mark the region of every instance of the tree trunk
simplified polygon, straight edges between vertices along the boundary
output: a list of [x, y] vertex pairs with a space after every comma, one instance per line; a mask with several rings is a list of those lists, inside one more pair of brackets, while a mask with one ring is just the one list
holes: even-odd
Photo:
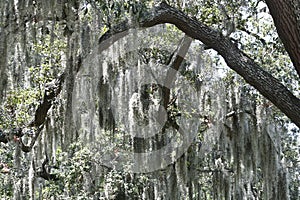
[[299, 3], [295, 0], [266, 0], [269, 9], [274, 21], [279, 36], [283, 43], [285, 48], [289, 55], [296, 69], [299, 76], [300, 76], [300, 14]]

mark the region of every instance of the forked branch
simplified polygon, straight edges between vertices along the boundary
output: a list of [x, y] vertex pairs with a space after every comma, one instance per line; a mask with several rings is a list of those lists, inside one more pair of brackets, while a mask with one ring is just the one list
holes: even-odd
[[231, 41], [229, 37], [223, 36], [221, 32], [217, 31], [210, 27], [174, 8], [163, 2], [159, 6], [155, 7], [153, 11], [145, 14], [144, 17], [139, 20], [138, 24], [131, 24], [127, 21], [125, 21], [105, 33], [99, 40], [100, 49], [104, 49], [119, 38], [125, 36], [127, 31], [132, 28], [145, 28], [154, 26], [160, 24], [168, 23], [173, 24], [187, 35], [190, 37], [200, 41], [209, 47], [210, 47], [219, 53], [225, 60], [228, 66], [244, 78], [246, 82], [253, 86], [255, 88], [265, 97], [269, 100], [284, 113], [300, 128], [300, 100], [277, 79], [269, 73], [263, 69], [241, 50], [237, 47], [235, 43]]

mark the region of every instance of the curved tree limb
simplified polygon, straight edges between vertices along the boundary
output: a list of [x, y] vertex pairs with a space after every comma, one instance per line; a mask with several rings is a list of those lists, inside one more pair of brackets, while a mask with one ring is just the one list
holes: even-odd
[[[186, 15], [186, 14], [174, 8], [164, 2], [155, 8], [153, 12], [146, 13], [144, 18], [140, 19], [137, 25], [130, 24], [126, 21], [106, 32], [99, 40], [99, 49], [104, 49], [108, 47], [111, 42], [115, 42], [118, 38], [123, 36], [130, 28], [145, 28], [154, 26], [159, 24], [168, 23], [173, 24], [190, 37], [201, 41], [207, 46], [217, 51], [225, 60], [228, 66], [244, 78], [247, 83], [248, 83], [258, 90], [262, 95], [268, 99], [285, 114], [300, 128], [300, 100], [289, 91], [279, 80], [263, 69], [252, 59], [239, 49], [229, 38], [222, 35], [221, 32], [215, 30], [205, 25], [199, 21]], [[108, 39], [112, 40], [109, 44]]]

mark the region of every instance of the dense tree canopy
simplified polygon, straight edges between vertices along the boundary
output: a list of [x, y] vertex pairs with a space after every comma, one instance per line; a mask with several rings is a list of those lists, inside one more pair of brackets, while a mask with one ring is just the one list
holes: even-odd
[[[232, 0], [160, 1], [144, 0], [140, 1], [124, 0], [113, 1], [97, 0], [51, 0], [47, 1], [17, 0], [11, 1], [5, 0], [0, 3], [1, 16], [0, 23], [0, 113], [0, 197], [7, 199], [59, 199], [71, 197], [94, 199], [297, 199], [299, 195], [299, 154], [297, 150], [300, 122], [300, 3], [296, 0], [236, 1]], [[187, 129], [196, 133], [182, 153], [170, 152], [170, 162], [165, 155], [156, 162], [165, 163], [152, 170], [132, 170], [132, 163], [125, 163], [117, 160], [120, 149], [140, 154], [162, 149], [175, 139], [179, 142]], [[128, 135], [132, 123], [147, 124], [150, 132], [158, 131], [151, 126], [151, 109], [159, 107], [159, 132], [146, 139]], [[141, 84], [148, 77], [157, 78], [163, 76], [162, 82]], [[127, 110], [123, 106], [128, 103], [134, 105]], [[145, 161], [139, 160], [144, 165], [153, 166]], [[182, 79], [175, 76], [178, 71]], [[127, 95], [128, 90], [135, 95]], [[178, 86], [170, 88], [175, 82]], [[190, 128], [182, 129], [186, 125]], [[121, 165], [122, 170], [116, 168]]]

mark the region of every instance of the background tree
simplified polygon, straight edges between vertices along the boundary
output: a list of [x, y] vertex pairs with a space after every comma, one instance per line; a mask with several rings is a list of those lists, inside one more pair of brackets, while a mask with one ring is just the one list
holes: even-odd
[[[170, 1], [166, 2], [121, 0], [117, 1], [92, 0], [72, 1], [19, 1], [1, 1], [0, 38], [0, 97], [1, 101], [0, 132], [0, 186], [0, 198], [28, 199], [41, 199], [74, 197], [79, 198], [136, 199], [244, 199], [297, 199], [299, 195], [299, 154], [297, 150], [300, 121], [299, 78], [299, 45], [299, 3], [293, 0], [283, 1], [227, 1]], [[106, 81], [114, 82], [118, 73], [124, 71], [133, 66], [155, 63], [159, 66], [170, 66], [176, 68], [199, 92], [202, 103], [198, 136], [185, 154], [164, 169], [149, 174], [134, 174], [128, 170], [118, 171], [102, 164], [101, 155], [117, 152], [119, 148], [141, 151], [157, 148], [167, 142], [167, 136], [162, 140], [151, 138], [158, 142], [157, 147], [147, 140], [139, 141], [126, 137], [121, 125], [114, 121], [109, 105], [112, 101], [110, 87]], [[106, 41], [130, 29], [143, 28], [155, 31], [156, 26], [165, 33], [161, 35], [149, 34], [145, 39], [149, 47], [123, 55], [111, 49]], [[162, 97], [170, 120], [165, 129], [170, 129], [180, 117], [192, 114], [176, 105], [176, 89], [167, 91], [154, 85], [145, 85], [143, 100], [153, 101]], [[100, 82], [84, 89], [95, 96], [86, 96], [81, 115], [74, 117], [73, 105], [80, 73], [87, 71], [93, 74], [106, 70], [106, 76]], [[175, 52], [174, 43], [180, 45], [187, 35], [194, 40], [189, 45], [185, 59]], [[84, 110], [91, 109], [91, 105], [95, 106], [94, 113], [85, 114]], [[99, 135], [92, 126], [105, 130]], [[141, 114], [147, 111], [147, 103], [143, 105]], [[100, 56], [102, 52], [108, 52], [106, 58]], [[227, 75], [220, 77], [212, 75], [222, 73]], [[233, 71], [226, 69], [224, 59], [226, 63]], [[123, 43], [118, 43], [121, 50]], [[147, 118], [140, 118], [141, 123]], [[85, 123], [90, 125], [86, 130]], [[273, 107], [272, 102], [280, 111]], [[274, 21], [273, 25], [269, 11]]]

